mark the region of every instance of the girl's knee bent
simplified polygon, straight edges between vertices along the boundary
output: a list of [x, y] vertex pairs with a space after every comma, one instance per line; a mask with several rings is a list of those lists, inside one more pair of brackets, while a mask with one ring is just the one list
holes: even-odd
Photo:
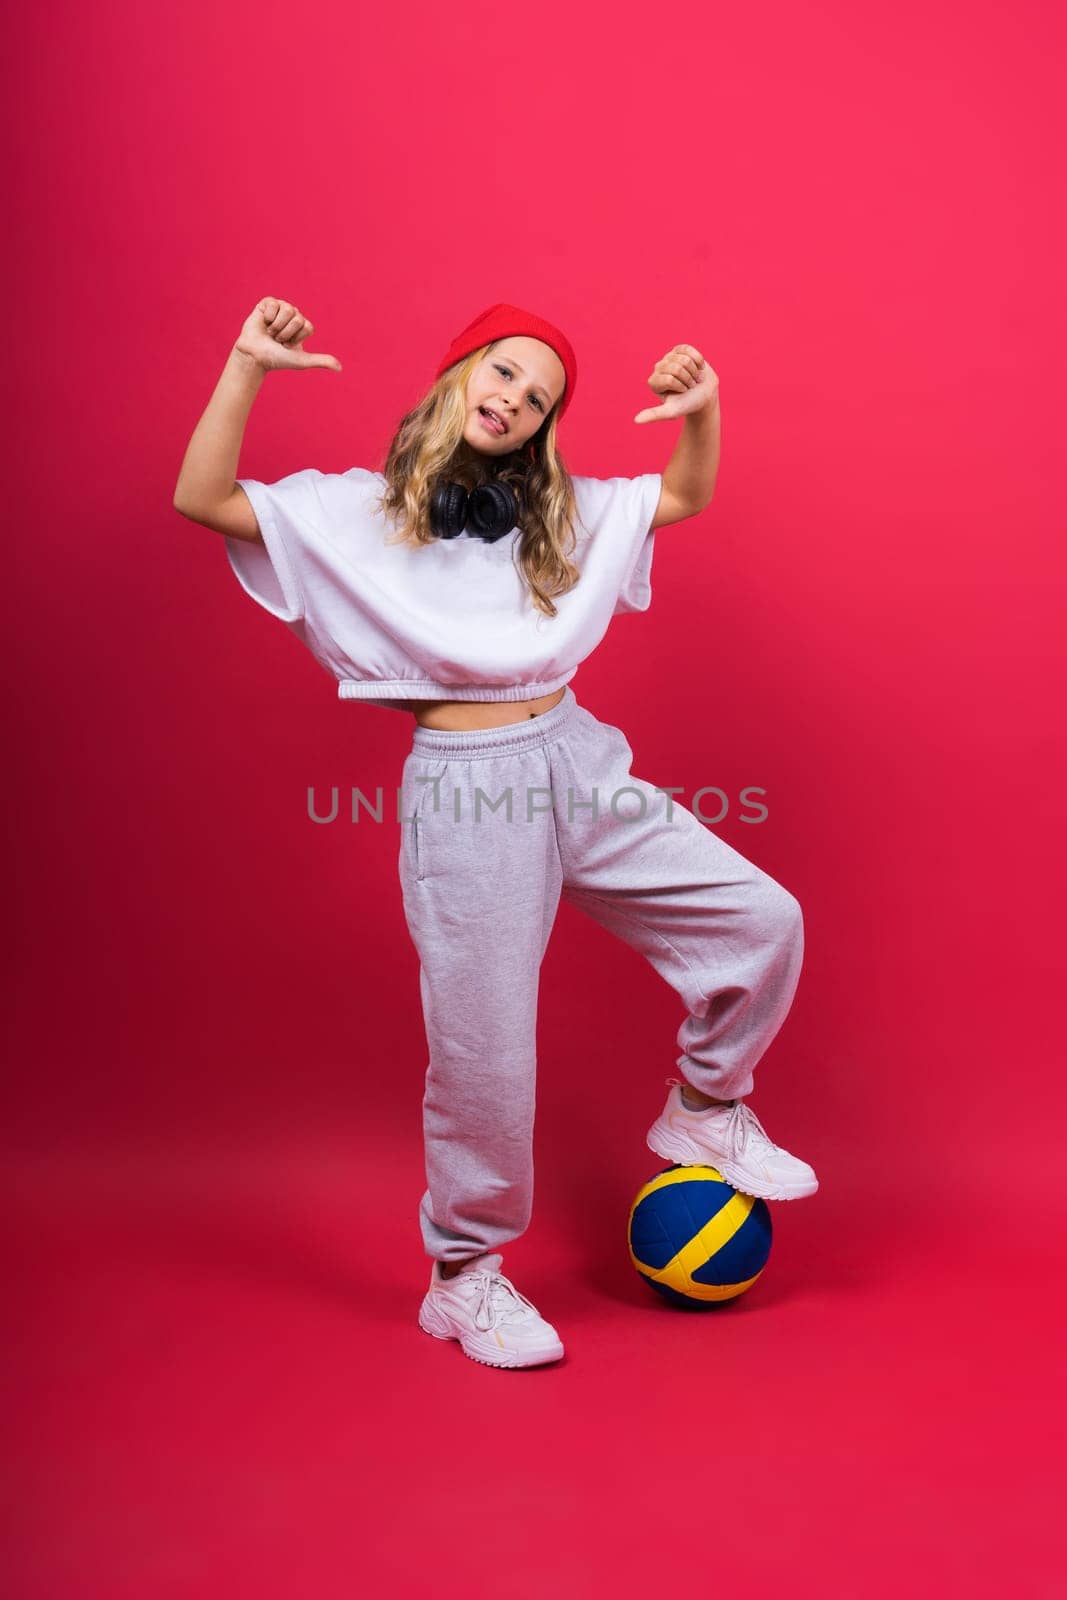
[[750, 911], [757, 924], [761, 935], [783, 945], [795, 943], [803, 944], [804, 927], [802, 906], [796, 896], [768, 875], [762, 874]]

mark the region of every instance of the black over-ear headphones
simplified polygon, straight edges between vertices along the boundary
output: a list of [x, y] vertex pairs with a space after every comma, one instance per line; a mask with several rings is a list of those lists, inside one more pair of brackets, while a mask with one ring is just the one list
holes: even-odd
[[465, 532], [486, 542], [494, 542], [517, 526], [519, 512], [517, 500], [509, 485], [495, 481], [482, 485], [469, 492], [460, 484], [444, 480], [434, 489], [430, 510], [431, 529], [436, 537], [451, 539]]

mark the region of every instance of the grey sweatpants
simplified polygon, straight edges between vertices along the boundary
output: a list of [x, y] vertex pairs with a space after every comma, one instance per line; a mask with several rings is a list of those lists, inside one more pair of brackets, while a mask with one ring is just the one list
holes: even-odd
[[746, 1096], [753, 1088], [753, 1068], [779, 1030], [793, 1001], [803, 959], [803, 917], [797, 898], [714, 834], [680, 800], [631, 773], [632, 751], [622, 732], [581, 707], [569, 685], [557, 706], [527, 721], [475, 731], [437, 731], [418, 726], [402, 771], [399, 867], [406, 921], [420, 960], [420, 990], [429, 1055], [423, 1104], [427, 1189], [419, 1202], [419, 1221], [427, 1254], [447, 1261], [498, 1248], [525, 1231], [532, 1213], [537, 1009], [540, 970], [561, 894], [640, 952], [679, 994], [687, 1013], [677, 1034], [679, 1074], [705, 1093], [723, 1099]]

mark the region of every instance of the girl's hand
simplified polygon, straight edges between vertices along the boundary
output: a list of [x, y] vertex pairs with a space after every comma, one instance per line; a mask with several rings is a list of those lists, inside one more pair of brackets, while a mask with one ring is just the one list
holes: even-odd
[[341, 372], [341, 363], [332, 355], [307, 353], [298, 348], [314, 330], [314, 325], [290, 303], [270, 297], [261, 300], [245, 322], [233, 348], [249, 357], [265, 370], [325, 367]]
[[673, 348], [654, 368], [647, 382], [655, 394], [665, 397], [662, 404], [641, 411], [633, 418], [637, 424], [687, 415], [718, 404], [719, 378], [695, 347], [683, 343]]

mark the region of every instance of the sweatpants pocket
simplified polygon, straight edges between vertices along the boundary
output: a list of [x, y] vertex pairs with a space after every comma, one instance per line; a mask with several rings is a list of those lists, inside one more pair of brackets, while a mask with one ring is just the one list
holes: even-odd
[[431, 771], [416, 771], [406, 778], [405, 787], [411, 797], [408, 803], [410, 814], [403, 823], [406, 831], [411, 868], [416, 881], [423, 881], [426, 875], [428, 860], [428, 832], [426, 824], [427, 808], [433, 805], [436, 791], [435, 774]]

